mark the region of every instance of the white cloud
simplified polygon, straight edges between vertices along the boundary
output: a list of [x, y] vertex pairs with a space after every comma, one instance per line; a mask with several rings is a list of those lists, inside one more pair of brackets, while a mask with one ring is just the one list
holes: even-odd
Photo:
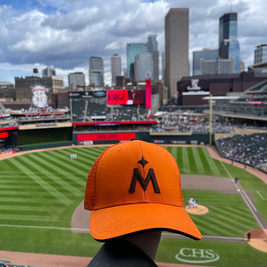
[[[267, 18], [266, 14], [267, 0], [232, 0], [232, 7], [224, 0], [201, 0], [201, 4], [194, 0], [180, 0], [177, 4], [177, 0], [159, 0], [154, 2], [135, 0], [100, 0], [96, 1], [78, 0], [35, 0], [40, 3], [40, 7], [29, 11], [17, 10], [15, 6], [0, 6], [0, 67], [4, 68], [6, 62], [15, 68], [19, 66], [18, 70], [24, 75], [29, 67], [40, 63], [42, 67], [54, 65], [58, 72], [66, 77], [67, 73], [78, 69], [83, 71], [88, 79], [88, 60], [90, 56], [101, 56], [105, 61], [105, 79], [110, 80], [110, 57], [116, 52], [122, 56], [122, 68], [126, 67], [126, 44], [133, 42], [146, 42], [148, 34], [153, 33], [158, 35], [160, 54], [164, 51], [165, 40], [164, 33], [164, 19], [170, 7], [190, 7], [190, 50], [189, 58], [192, 59], [192, 51], [200, 50], [207, 46], [213, 49], [218, 48], [218, 39], [219, 17], [228, 11], [238, 12], [238, 32], [241, 50], [241, 57], [248, 66], [253, 63], [254, 46], [263, 43], [267, 43]], [[0, 69], [0, 80], [4, 80], [7, 72]], [[25, 71], [22, 70], [25, 65]]]
[[120, 48], [120, 46], [118, 42], [116, 41], [111, 43], [107, 45], [106, 44], [105, 50], [116, 50]]

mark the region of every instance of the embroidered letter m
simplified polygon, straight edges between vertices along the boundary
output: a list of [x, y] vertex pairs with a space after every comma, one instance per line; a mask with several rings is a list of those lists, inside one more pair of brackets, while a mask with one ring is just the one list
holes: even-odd
[[160, 193], [160, 191], [156, 178], [154, 171], [152, 168], [150, 168], [146, 178], [145, 180], [144, 178], [140, 172], [139, 168], [134, 168], [133, 175], [131, 183], [129, 190], [129, 192], [135, 192], [135, 189], [137, 180], [139, 180], [140, 183], [144, 191], [146, 191], [148, 185], [150, 180], [151, 180], [153, 185], [154, 191], [156, 193]]

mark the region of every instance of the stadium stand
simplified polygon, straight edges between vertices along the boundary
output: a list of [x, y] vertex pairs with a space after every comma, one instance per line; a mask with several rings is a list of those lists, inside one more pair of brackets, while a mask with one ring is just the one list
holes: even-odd
[[260, 165], [267, 163], [267, 133], [255, 133], [250, 135], [235, 135], [232, 137], [224, 138], [216, 140], [217, 147], [218, 147], [223, 157], [231, 160], [240, 162], [246, 164], [255, 166]]
[[104, 102], [98, 99], [97, 103], [93, 101], [87, 100], [72, 100], [72, 122], [79, 122], [102, 121], [132, 121], [143, 120], [140, 117], [145, 119], [146, 114], [147, 115], [148, 111], [144, 108], [136, 106], [114, 106], [114, 107], [106, 105], [106, 97]]
[[11, 117], [9, 111], [3, 106], [1, 102], [0, 103], [0, 128], [7, 128], [13, 126], [17, 126], [17, 124], [15, 120]]

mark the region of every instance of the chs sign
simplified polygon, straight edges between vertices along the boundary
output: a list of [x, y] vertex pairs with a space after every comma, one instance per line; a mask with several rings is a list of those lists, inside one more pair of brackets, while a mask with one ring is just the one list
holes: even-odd
[[206, 249], [187, 248], [184, 248], [180, 249], [179, 253], [175, 255], [175, 258], [179, 261], [187, 263], [198, 264], [214, 262], [220, 259], [219, 255], [213, 252], [213, 250], [209, 249], [204, 250]]

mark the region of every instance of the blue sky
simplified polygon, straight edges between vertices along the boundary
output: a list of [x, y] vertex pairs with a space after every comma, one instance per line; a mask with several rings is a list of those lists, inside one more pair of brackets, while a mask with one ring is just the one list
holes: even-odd
[[157, 34], [160, 53], [164, 52], [164, 18], [171, 7], [190, 7], [190, 41], [189, 59], [192, 66], [192, 52], [208, 47], [214, 49], [218, 47], [218, 27], [219, 17], [230, 11], [230, 3], [233, 12], [238, 12], [238, 33], [241, 50], [241, 57], [247, 66], [253, 64], [254, 46], [267, 42], [267, 18], [266, 14], [267, 6], [267, 0], [234, 0], [230, 2], [225, 0], [167, 0], [151, 1], [129, 0], [100, 0], [96, 1], [86, 0], [19, 0], [0, 0], [0, 81], [9, 81], [14, 83], [14, 76], [20, 76], [31, 75], [34, 67], [41, 69], [48, 66], [55, 66], [58, 76], [64, 76], [66, 86], [68, 72], [79, 71], [85, 72], [87, 84], [88, 82], [88, 60], [90, 56], [100, 56], [104, 58], [105, 82], [110, 84], [110, 58], [114, 53], [122, 55], [122, 65], [126, 68], [126, 44], [132, 42], [146, 42], [148, 34]]

